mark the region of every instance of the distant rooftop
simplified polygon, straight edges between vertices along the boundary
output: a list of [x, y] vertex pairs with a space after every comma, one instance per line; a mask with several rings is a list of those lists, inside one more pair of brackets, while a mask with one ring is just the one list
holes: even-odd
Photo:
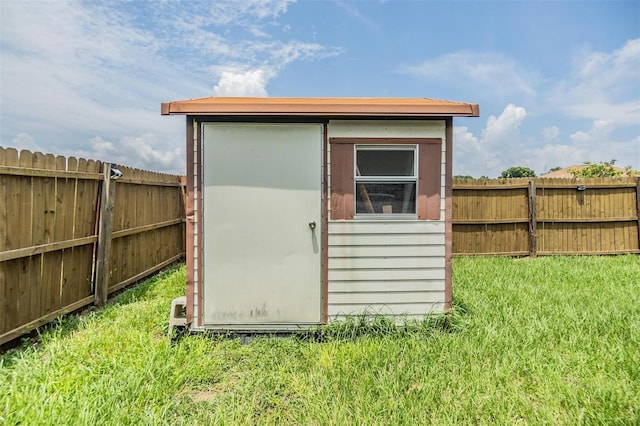
[[479, 117], [479, 104], [424, 98], [301, 98], [241, 97], [208, 97], [203, 98], [166, 102], [161, 103], [161, 115], [230, 115], [253, 116], [295, 116], [352, 117], [374, 116], [393, 117], [411, 117], [456, 116]]

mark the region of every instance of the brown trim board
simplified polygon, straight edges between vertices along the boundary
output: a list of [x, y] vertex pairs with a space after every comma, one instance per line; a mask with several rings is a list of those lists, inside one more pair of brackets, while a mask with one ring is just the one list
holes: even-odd
[[328, 206], [328, 126], [324, 122], [322, 134], [323, 135], [322, 146], [322, 197], [322, 216], [321, 253], [322, 258], [321, 263], [321, 298], [322, 302], [321, 313], [321, 324], [328, 324]]
[[185, 244], [187, 272], [186, 295], [187, 296], [186, 317], [187, 324], [193, 322], [194, 300], [194, 199], [194, 150], [193, 133], [194, 129], [192, 116], [186, 116], [186, 165], [187, 175], [186, 186], [187, 200], [185, 208], [185, 213], [186, 221], [185, 228], [186, 240]]
[[359, 144], [367, 145], [374, 144], [418, 144], [419, 157], [418, 186], [418, 219], [425, 220], [441, 220], [440, 206], [442, 142], [441, 138], [330, 138], [331, 148], [331, 218], [335, 220], [353, 219], [354, 215], [354, 172], [353, 167], [354, 145]]
[[161, 103], [161, 115], [176, 114], [199, 115], [241, 115], [274, 116], [280, 115], [309, 117], [313, 116], [328, 117], [344, 116], [363, 117], [424, 117], [479, 116], [479, 108], [477, 104], [424, 98], [262, 98], [240, 97], [210, 97]]
[[445, 304], [444, 308], [448, 311], [452, 309], [452, 249], [453, 229], [452, 231], [453, 187], [452, 160], [453, 160], [453, 119], [448, 117], [445, 121], [446, 125], [445, 132]]
[[197, 218], [198, 246], [197, 244], [198, 264], [198, 326], [203, 325], [203, 300], [204, 282], [203, 284], [204, 274], [203, 267], [204, 261], [203, 257], [204, 251], [204, 234], [203, 230], [204, 204], [203, 187], [203, 172], [204, 168], [203, 163], [203, 133], [202, 122], [198, 120], [196, 123], [196, 140], [197, 146], [196, 155], [197, 155], [195, 167], [197, 168], [197, 174], [195, 183], [196, 191], [196, 197], [198, 205]]

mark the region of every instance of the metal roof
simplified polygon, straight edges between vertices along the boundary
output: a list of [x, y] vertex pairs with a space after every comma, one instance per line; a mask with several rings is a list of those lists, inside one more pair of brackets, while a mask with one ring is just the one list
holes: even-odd
[[161, 115], [201, 115], [246, 116], [289, 116], [346, 117], [413, 117], [456, 116], [479, 117], [479, 104], [424, 98], [298, 98], [252, 97], [208, 97], [204, 98], [167, 102], [162, 102], [161, 107]]

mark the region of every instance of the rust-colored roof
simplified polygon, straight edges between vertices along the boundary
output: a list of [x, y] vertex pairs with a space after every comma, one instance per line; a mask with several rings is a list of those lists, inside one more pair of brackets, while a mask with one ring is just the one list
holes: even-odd
[[471, 117], [479, 117], [479, 111], [478, 104], [423, 98], [279, 98], [263, 97], [259, 98], [241, 97], [210, 97], [161, 103], [161, 115], [231, 115], [254, 116], [307, 116], [340, 117], [346, 116], [361, 117], [375, 116], [398, 117], [464, 116]]

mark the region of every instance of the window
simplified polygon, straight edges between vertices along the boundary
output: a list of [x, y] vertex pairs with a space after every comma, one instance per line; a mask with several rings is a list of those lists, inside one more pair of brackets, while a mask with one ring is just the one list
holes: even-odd
[[417, 166], [417, 145], [355, 145], [355, 174], [354, 178], [355, 190], [355, 215], [383, 214], [388, 215], [406, 214], [415, 216], [416, 212]]
[[424, 220], [441, 220], [442, 162], [442, 139], [438, 138], [330, 138], [330, 181], [331, 211], [330, 216], [332, 220], [343, 220], [373, 218], [401, 218]]

